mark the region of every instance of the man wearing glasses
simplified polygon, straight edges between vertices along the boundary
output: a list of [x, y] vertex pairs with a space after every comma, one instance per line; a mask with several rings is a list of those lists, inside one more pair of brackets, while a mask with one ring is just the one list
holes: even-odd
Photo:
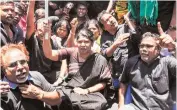
[[[170, 36], [164, 33], [160, 25], [159, 30], [159, 32], [161, 36], [156, 35], [149, 32], [143, 34], [141, 42], [139, 47], [140, 55], [130, 58], [125, 65], [122, 75], [120, 78], [120, 83], [121, 81], [119, 92], [119, 110], [172, 110], [173, 105], [172, 94], [171, 95], [172, 89], [172, 84], [176, 77], [177, 60], [173, 57], [165, 57], [161, 58], [160, 56], [160, 52], [161, 46], [166, 46], [169, 50], [173, 51], [176, 47], [175, 43]], [[124, 94], [126, 90], [126, 87], [129, 82], [131, 85], [131, 93], [133, 101], [131, 104], [125, 105], [124, 104]]]
[[52, 87], [40, 73], [36, 71], [29, 71], [28, 61], [29, 59], [29, 54], [23, 44], [7, 44], [1, 48], [1, 54], [0, 58], [2, 67], [1, 69], [3, 69], [4, 77], [0, 83], [0, 87], [1, 95], [3, 95], [3, 97], [1, 97], [1, 107], [5, 110], [53, 110], [51, 106], [56, 105], [60, 103], [60, 95], [56, 90], [54, 87]]

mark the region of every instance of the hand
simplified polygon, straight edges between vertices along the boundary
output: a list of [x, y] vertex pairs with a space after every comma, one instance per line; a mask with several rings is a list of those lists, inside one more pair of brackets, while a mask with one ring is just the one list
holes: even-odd
[[62, 19], [69, 20], [70, 17], [69, 14], [66, 14], [62, 16]]
[[78, 87], [73, 89], [75, 93], [78, 93], [79, 95], [83, 94], [81, 95], [88, 94], [88, 90], [87, 89], [83, 89]]
[[53, 9], [57, 9], [57, 4], [52, 2], [49, 2], [49, 6]]
[[45, 39], [49, 39], [51, 36], [51, 24], [52, 26], [51, 22], [47, 21], [49, 20], [44, 20], [43, 23], [44, 33]]
[[160, 36], [160, 41], [159, 42], [162, 47], [165, 47], [169, 49], [170, 51], [175, 49], [176, 45], [175, 47], [176, 43], [173, 41], [172, 37], [165, 33], [162, 28], [160, 22], [158, 22], [157, 25]]
[[76, 30], [78, 23], [78, 19], [77, 18], [73, 18], [71, 22], [70, 23], [72, 28], [71, 29], [72, 32]]
[[9, 92], [10, 91], [10, 87], [8, 82], [0, 81], [0, 94], [2, 95], [6, 95], [8, 91]]
[[60, 76], [57, 81], [52, 84], [53, 86], [57, 86], [62, 84], [63, 82], [63, 80]]
[[122, 34], [119, 36], [118, 37], [114, 42], [114, 45], [118, 46], [122, 44], [129, 39], [130, 33], [126, 33]]
[[26, 98], [37, 99], [41, 100], [39, 99], [42, 99], [43, 95], [43, 91], [39, 88], [35, 86], [30, 83], [29, 85], [24, 84], [20, 85], [19, 86], [20, 91], [21, 91], [23, 97]]

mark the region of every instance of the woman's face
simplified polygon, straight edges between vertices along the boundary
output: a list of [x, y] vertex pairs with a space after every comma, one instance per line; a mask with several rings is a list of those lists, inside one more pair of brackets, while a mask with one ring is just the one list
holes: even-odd
[[63, 38], [67, 37], [68, 31], [67, 32], [66, 22], [63, 22], [60, 27], [59, 26], [56, 33], [58, 34], [56, 35], [60, 37]]
[[97, 40], [97, 38], [98, 38], [100, 34], [99, 30], [96, 26], [95, 24], [91, 23], [90, 23], [88, 27], [89, 30], [92, 31], [93, 35], [94, 35], [94, 39]]

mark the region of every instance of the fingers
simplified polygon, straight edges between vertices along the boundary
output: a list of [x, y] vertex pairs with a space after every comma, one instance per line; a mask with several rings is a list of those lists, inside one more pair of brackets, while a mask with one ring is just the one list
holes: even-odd
[[0, 85], [9, 85], [9, 83], [8, 82], [0, 81]]
[[70, 24], [73, 25], [79, 24], [78, 23], [78, 22], [77, 18], [73, 18], [73, 19]]
[[160, 35], [163, 35], [164, 33], [163, 28], [162, 30], [161, 23], [159, 21], [157, 24], [158, 31]]
[[121, 34], [118, 38], [119, 40], [123, 40], [129, 38], [130, 34], [131, 33], [123, 33], [125, 34]]
[[10, 88], [9, 83], [7, 82], [0, 82], [0, 93], [4, 94], [5, 93], [9, 92]]

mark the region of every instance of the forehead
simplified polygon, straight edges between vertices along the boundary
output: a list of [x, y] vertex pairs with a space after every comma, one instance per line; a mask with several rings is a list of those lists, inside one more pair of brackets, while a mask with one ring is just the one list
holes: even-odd
[[82, 40], [87, 41], [91, 41], [85, 36], [81, 35], [78, 37], [78, 41], [84, 41]]
[[14, 10], [16, 13], [21, 14], [23, 13], [22, 10], [16, 7], [15, 6]]
[[17, 49], [10, 49], [5, 55], [5, 59], [7, 59], [6, 63], [7, 62], [12, 62], [22, 59], [26, 59], [26, 56], [21, 50]]
[[79, 3], [78, 8], [87, 9], [87, 7], [81, 4], [80, 5]]
[[156, 45], [156, 40], [154, 38], [150, 37], [145, 37], [147, 38], [143, 38], [141, 42], [141, 44], [147, 44]]
[[5, 4], [0, 4], [0, 8], [5, 9], [10, 8], [14, 8], [14, 3], [3, 3]]
[[96, 25], [97, 24], [91, 23], [88, 25], [88, 28], [97, 28]]
[[107, 13], [106, 13], [104, 14], [103, 15], [101, 18], [102, 21], [106, 21], [109, 17], [111, 17], [113, 16]]

